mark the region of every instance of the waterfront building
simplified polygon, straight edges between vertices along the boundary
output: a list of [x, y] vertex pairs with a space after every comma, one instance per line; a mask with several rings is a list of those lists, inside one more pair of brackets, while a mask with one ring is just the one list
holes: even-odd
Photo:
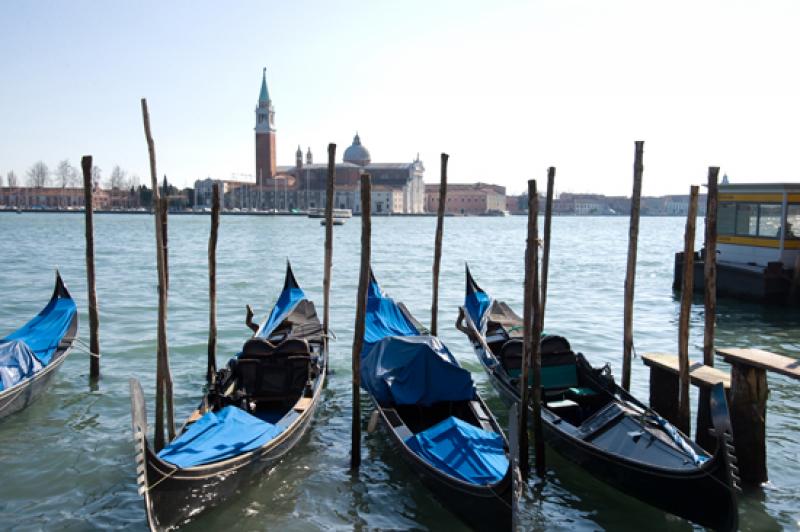
[[[505, 187], [480, 182], [471, 184], [465, 184], [447, 183], [447, 196], [445, 209], [446, 213], [467, 215], [496, 214], [507, 211], [507, 202], [505, 192]], [[428, 212], [438, 212], [440, 184], [425, 184], [426, 208]]]
[[[0, 187], [0, 206], [7, 208], [36, 209], [63, 209], [67, 210], [84, 208], [84, 187]], [[121, 209], [138, 207], [138, 195], [127, 190], [109, 190], [95, 187], [93, 194], [93, 209], [98, 210]]]

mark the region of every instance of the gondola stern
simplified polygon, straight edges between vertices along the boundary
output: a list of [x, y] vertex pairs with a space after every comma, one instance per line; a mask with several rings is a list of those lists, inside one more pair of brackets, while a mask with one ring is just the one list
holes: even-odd
[[468, 296], [471, 294], [478, 292], [484, 292], [477, 283], [471, 273], [469, 266], [467, 262], [465, 262], [466, 291], [466, 295]]
[[284, 286], [283, 290], [295, 288], [299, 289], [300, 287], [297, 281], [293, 272], [289, 258], [287, 256], [286, 263], [286, 270]]

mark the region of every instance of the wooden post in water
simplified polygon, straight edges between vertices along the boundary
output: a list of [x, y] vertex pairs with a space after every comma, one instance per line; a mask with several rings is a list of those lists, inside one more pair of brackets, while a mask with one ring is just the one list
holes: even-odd
[[[164, 235], [165, 224], [162, 220], [162, 213], [157, 176], [154, 143], [151, 134], [149, 116], [146, 99], [142, 98], [141, 103], [145, 134], [148, 147], [152, 189], [153, 196], [152, 200], [155, 219], [156, 250], [159, 293], [158, 324], [158, 338], [156, 378], [156, 404], [154, 438], [154, 446], [157, 453], [164, 447], [165, 403], [169, 405], [166, 410], [172, 412], [171, 379], [169, 368], [166, 329], [167, 307], [167, 286]], [[174, 435], [174, 419], [168, 419], [167, 424], [170, 428], [170, 434]]]
[[216, 374], [216, 354], [217, 334], [216, 311], [216, 253], [218, 237], [218, 230], [220, 218], [220, 193], [218, 184], [214, 184], [212, 188], [212, 200], [211, 227], [208, 247], [209, 281], [209, 330], [208, 349], [207, 372], [207, 382], [210, 388], [214, 383]]
[[90, 380], [97, 380], [100, 375], [100, 354], [98, 330], [99, 326], [99, 319], [96, 292], [93, 232], [93, 186], [91, 174], [92, 162], [92, 156], [82, 156], [81, 164], [84, 184], [85, 216], [86, 263], [88, 298], [88, 306], [90, 337], [89, 347], [90, 355]]
[[554, 189], [555, 167], [549, 167], [546, 196], [543, 238], [543, 246], [541, 270], [541, 305], [540, 314], [541, 330], [544, 330], [544, 321], [546, 301], [549, 270], [549, 262], [551, 237], [552, 208]]
[[631, 358], [633, 347], [633, 312], [634, 290], [638, 242], [641, 191], [643, 170], [643, 149], [644, 141], [635, 141], [634, 181], [632, 194], [629, 233], [629, 241], [624, 296], [624, 325], [623, 354], [622, 387], [626, 390], [630, 390], [631, 368]]
[[356, 471], [359, 467], [361, 460], [360, 448], [361, 434], [360, 380], [361, 353], [365, 328], [365, 322], [367, 302], [367, 291], [370, 280], [371, 226], [371, 179], [369, 174], [362, 173], [360, 180], [361, 189], [360, 191], [362, 224], [360, 272], [356, 308], [356, 317], [352, 355], [352, 396], [353, 404], [351, 452], [351, 469]]
[[527, 480], [529, 473], [529, 442], [528, 437], [529, 369], [531, 357], [532, 346], [533, 322], [534, 318], [532, 314], [533, 284], [534, 269], [533, 262], [533, 249], [537, 247], [536, 226], [538, 199], [535, 180], [528, 180], [528, 216], [525, 261], [523, 317], [523, 355], [519, 385], [520, 389], [520, 401], [517, 432], [518, 438], [519, 466], [523, 479]]
[[324, 338], [326, 349], [328, 344], [329, 328], [330, 296], [331, 280], [333, 233], [333, 210], [335, 175], [335, 162], [336, 144], [329, 142], [328, 149], [328, 160], [326, 190], [325, 218], [326, 222], [325, 237], [324, 274], [323, 280], [324, 302], [323, 322]]
[[533, 191], [529, 190], [529, 208], [532, 212], [532, 225], [533, 235], [528, 240], [528, 246], [530, 250], [530, 265], [532, 281], [531, 285], [532, 317], [532, 336], [530, 342], [530, 361], [532, 373], [531, 391], [534, 434], [535, 466], [537, 476], [543, 480], [545, 476], [545, 458], [544, 441], [541, 414], [542, 383], [541, 378], [541, 336], [543, 323], [542, 318], [542, 300], [544, 296], [540, 288], [538, 253], [539, 242], [538, 235], [538, 196], [534, 180]]
[[[704, 289], [704, 315], [705, 319], [703, 357], [704, 365], [714, 367], [714, 345], [716, 310], [716, 278], [717, 220], [718, 190], [718, 167], [709, 167], [705, 225]], [[695, 442], [708, 451], [713, 452], [717, 439], [708, 432], [711, 427], [710, 408], [710, 389], [706, 387], [699, 387], [697, 418], [695, 437]]]
[[437, 336], [438, 310], [438, 284], [439, 278], [442, 247], [442, 239], [447, 187], [447, 166], [449, 155], [445, 153], [441, 153], [441, 175], [439, 193], [439, 201], [437, 213], [437, 222], [435, 240], [433, 271], [433, 292], [431, 326], [431, 335]]
[[682, 286], [679, 325], [678, 353], [679, 361], [679, 387], [677, 428], [686, 434], [690, 435], [690, 415], [689, 392], [690, 381], [688, 348], [689, 336], [689, 323], [693, 293], [694, 252], [695, 229], [697, 213], [698, 187], [694, 184], [691, 188], [685, 235], [683, 282]]

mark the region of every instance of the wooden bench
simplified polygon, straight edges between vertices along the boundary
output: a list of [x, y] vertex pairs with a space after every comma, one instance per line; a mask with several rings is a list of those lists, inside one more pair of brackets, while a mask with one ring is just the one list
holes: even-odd
[[744, 348], [725, 348], [716, 350], [717, 354], [731, 364], [731, 419], [737, 451], [740, 457], [739, 463], [740, 475], [743, 481], [752, 484], [760, 484], [768, 480], [766, 460], [766, 402], [769, 393], [766, 372], [770, 371], [796, 379], [800, 379], [800, 360], [758, 349]]
[[[675, 424], [678, 419], [679, 373], [679, 360], [677, 355], [662, 353], [648, 353], [642, 356], [644, 364], [650, 367], [650, 406], [670, 422]], [[709, 405], [710, 390], [716, 383], [722, 383], [726, 391], [726, 395], [730, 396], [731, 380], [730, 375], [724, 371], [704, 364], [700, 362], [696, 362], [689, 365], [690, 383], [698, 387], [700, 391], [698, 399], [695, 441], [709, 452], [713, 452], [716, 445], [716, 438], [710, 435], [711, 423]]]

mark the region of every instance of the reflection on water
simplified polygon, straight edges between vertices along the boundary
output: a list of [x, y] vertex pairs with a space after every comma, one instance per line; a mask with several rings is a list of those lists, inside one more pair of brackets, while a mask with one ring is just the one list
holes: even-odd
[[[75, 351], [65, 363], [50, 390], [34, 406], [0, 423], [0, 530], [16, 527], [79, 530], [103, 528], [145, 529], [144, 512], [136, 488], [130, 427], [129, 376], [141, 379], [152, 417], [157, 298], [152, 218], [148, 216], [97, 215], [95, 233], [102, 378], [94, 389], [88, 383], [88, 355]], [[197, 519], [186, 530], [245, 530], [456, 529], [461, 526], [426, 490], [387, 443], [381, 431], [365, 433], [370, 406], [363, 396], [363, 465], [357, 476], [349, 472], [350, 432], [350, 356], [358, 275], [360, 223], [357, 219], [335, 229], [331, 319], [338, 340], [331, 345], [332, 373], [314, 424], [296, 449], [266, 476], [242, 491], [239, 497]], [[563, 335], [596, 366], [609, 362], [617, 375], [621, 368], [623, 293], [629, 222], [624, 218], [554, 218], [546, 330]], [[230, 217], [222, 217], [218, 249], [218, 289], [219, 365], [239, 349], [249, 332], [244, 323], [246, 302], [265, 313], [281, 290], [285, 258], [290, 257], [299, 282], [321, 310], [324, 229], [314, 220], [297, 217]], [[463, 298], [465, 260], [484, 289], [521, 312], [525, 218], [446, 218], [440, 288], [440, 333], [444, 342], [473, 376], [481, 393], [503, 425], [509, 415], [476, 362], [466, 338], [452, 326]], [[82, 217], [77, 215], [0, 213], [0, 233], [8, 238], [0, 271], [2, 336], [35, 314], [50, 296], [53, 267], [59, 267], [80, 308], [81, 336], [87, 338], [86, 296]], [[207, 216], [173, 216], [170, 222], [170, 299], [168, 332], [178, 421], [194, 408], [204, 380], [207, 331]], [[547, 483], [530, 489], [523, 505], [523, 525], [540, 529], [682, 530], [692, 526], [612, 490], [549, 451]], [[767, 428], [770, 487], [742, 495], [739, 519], [743, 530], [797, 529], [800, 518], [800, 479], [796, 473], [800, 411], [797, 381], [770, 374]], [[673, 252], [682, 248], [684, 220], [677, 218], [642, 218], [634, 320], [635, 351], [677, 351], [678, 302], [671, 291]], [[385, 291], [406, 304], [419, 321], [430, 322], [431, 274], [435, 218], [383, 218], [373, 219], [373, 265]], [[800, 312], [793, 310], [720, 300], [716, 345], [760, 347], [795, 356], [800, 352]], [[700, 297], [692, 305], [691, 357], [701, 359], [703, 311]], [[631, 389], [640, 399], [648, 396], [648, 370], [635, 359]]]

